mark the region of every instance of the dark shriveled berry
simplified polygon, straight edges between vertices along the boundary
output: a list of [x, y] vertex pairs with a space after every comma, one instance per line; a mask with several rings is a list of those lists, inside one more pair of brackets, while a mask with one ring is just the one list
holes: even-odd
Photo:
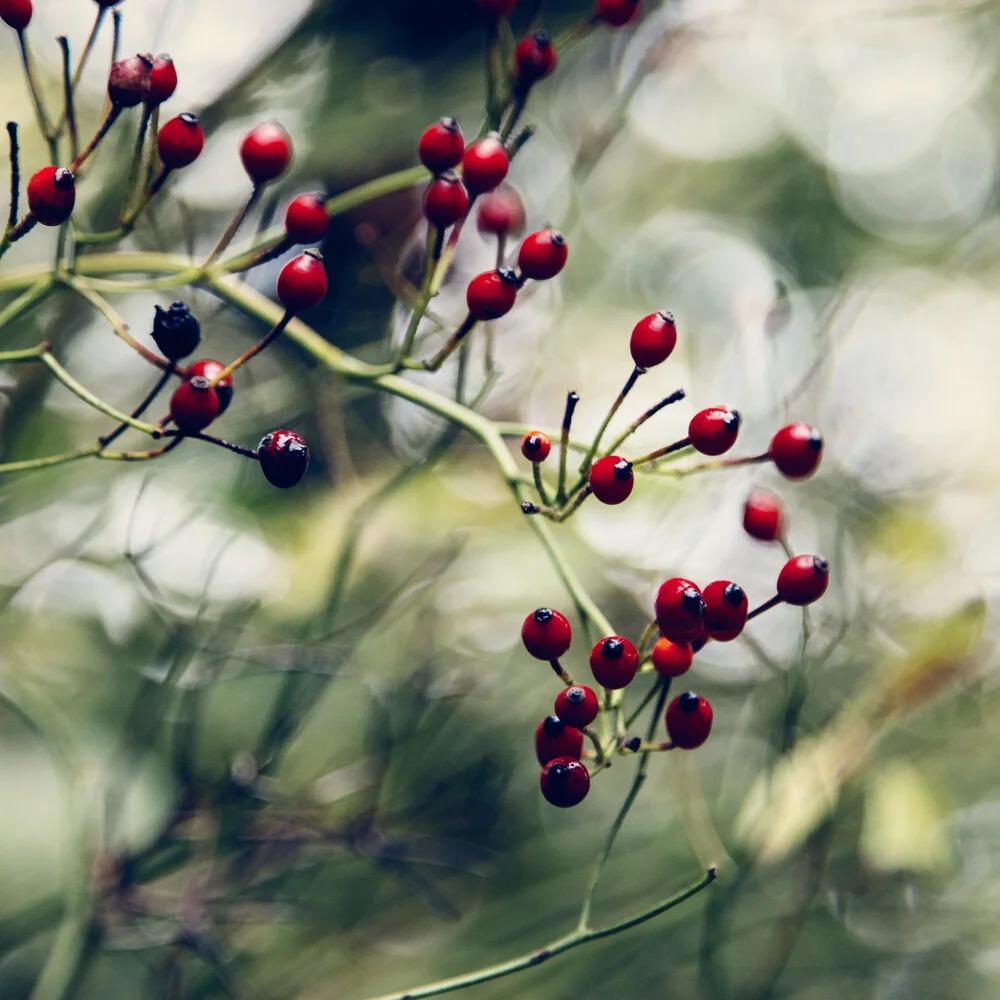
[[108, 95], [113, 105], [123, 108], [134, 107], [146, 101], [150, 93], [152, 82], [153, 57], [148, 54], [139, 54], [114, 63], [111, 68], [108, 81]]
[[291, 488], [298, 484], [305, 475], [309, 464], [310, 452], [307, 444], [302, 436], [292, 431], [282, 429], [268, 433], [261, 441], [257, 450], [258, 460], [263, 474], [271, 485], [283, 489]]
[[176, 301], [166, 310], [156, 304], [152, 334], [152, 338], [163, 355], [171, 361], [175, 361], [192, 353], [200, 343], [200, 324], [187, 305], [181, 301]]

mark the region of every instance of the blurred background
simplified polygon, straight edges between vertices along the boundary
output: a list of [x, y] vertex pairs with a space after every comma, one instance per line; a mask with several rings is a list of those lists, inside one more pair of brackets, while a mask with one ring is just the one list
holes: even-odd
[[[631, 369], [627, 338], [639, 317], [666, 307], [678, 317], [679, 350], [641, 380], [615, 427], [682, 385], [689, 395], [641, 430], [635, 455], [679, 438], [696, 409], [724, 402], [743, 412], [739, 454], [759, 453], [787, 419], [812, 422], [825, 434], [824, 464], [809, 482], [790, 485], [764, 465], [684, 479], [644, 476], [623, 508], [587, 505], [557, 532], [571, 563], [618, 630], [637, 641], [663, 578], [736, 579], [755, 605], [771, 595], [784, 555], [742, 533], [742, 503], [753, 484], [777, 489], [788, 505], [792, 547], [830, 558], [831, 591], [808, 615], [781, 607], [752, 624], [745, 639], [700, 653], [689, 682], [715, 706], [714, 734], [701, 750], [656, 757], [595, 898], [594, 922], [606, 925], [656, 903], [719, 863], [720, 882], [693, 901], [648, 924], [467, 995], [532, 998], [995, 998], [1000, 982], [1000, 732], [995, 651], [1000, 471], [991, 416], [999, 365], [1000, 3], [911, 0], [641, 2], [641, 18], [622, 31], [596, 30], [575, 43], [531, 97], [525, 120], [539, 128], [510, 170], [534, 226], [549, 222], [567, 232], [571, 262], [559, 280], [529, 290], [490, 333], [497, 379], [479, 407], [494, 419], [555, 428], [568, 390], [580, 392], [576, 433], [592, 434]], [[303, 432], [314, 458], [301, 488], [276, 492], [239, 456], [191, 445], [151, 465], [80, 463], [0, 481], [0, 998], [359, 999], [470, 970], [544, 944], [572, 929], [593, 860], [632, 777], [627, 760], [602, 775], [581, 807], [556, 811], [540, 799], [532, 733], [557, 693], [550, 673], [522, 650], [519, 623], [536, 606], [573, 607], [484, 450], [466, 436], [440, 448], [441, 426], [413, 407], [334, 380], [282, 342], [242, 373], [218, 433], [249, 446], [275, 426]], [[265, 221], [302, 190], [339, 191], [414, 163], [422, 129], [445, 113], [474, 135], [482, 118], [483, 17], [471, 0], [126, 1], [121, 51], [169, 51], [181, 76], [169, 113], [197, 110], [210, 137], [204, 156], [175, 182], [128, 246], [205, 256], [249, 190], [238, 161], [239, 138], [260, 119], [278, 118], [294, 138], [295, 163], [263, 210]], [[420, 189], [411, 189], [335, 219], [324, 244], [332, 290], [307, 320], [335, 345], [381, 361], [407, 318], [395, 302], [419, 269]], [[81, 381], [123, 409], [149, 386], [148, 370], [79, 299], [60, 294], [3, 333], [4, 349], [48, 340]], [[39, 370], [4, 370], [0, 448], [5, 462], [90, 442], [108, 426]], [[80, 51], [96, 9], [84, 0], [37, 0], [29, 34], [46, 86], [58, 92], [58, 33]], [[132, 140], [132, 120], [111, 137], [78, 200], [79, 217], [95, 231], [112, 225]], [[254, 326], [201, 291], [182, 292], [203, 323], [205, 355], [229, 360], [257, 337]], [[24, 170], [44, 161], [10, 31], [0, 33], [1, 114], [21, 121]], [[488, 266], [493, 248], [468, 227], [453, 274], [432, 310], [445, 328], [461, 317], [466, 277]], [[98, 120], [110, 40], [101, 39], [79, 103], [84, 133]], [[113, 299], [138, 337], [172, 293], [138, 292]], [[546, 0], [539, 20], [555, 37], [593, 12], [587, 0]], [[62, 986], [39, 973], [75, 927], [85, 959]], [[50, 234], [34, 233], [4, 258], [3, 272], [51, 258]], [[469, 356], [471, 389], [484, 377], [485, 331]], [[581, 631], [566, 663], [583, 677], [588, 643]], [[510, 23], [520, 36], [540, 4], [522, 0]], [[271, 296], [279, 260], [246, 279]], [[298, 730], [276, 725], [282, 705], [305, 719]], [[456, 373], [447, 367], [429, 384], [450, 393]], [[650, 680], [641, 676], [626, 695], [636, 705]]]

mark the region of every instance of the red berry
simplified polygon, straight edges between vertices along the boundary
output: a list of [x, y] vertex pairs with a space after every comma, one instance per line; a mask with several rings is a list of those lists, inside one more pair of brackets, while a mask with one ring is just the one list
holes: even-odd
[[196, 376], [182, 383], [173, 394], [170, 404], [170, 415], [178, 430], [186, 434], [194, 434], [206, 428], [219, 415], [219, 400], [215, 389], [209, 387], [209, 380], [203, 376]]
[[799, 606], [810, 604], [822, 597], [828, 587], [829, 573], [828, 561], [816, 555], [800, 555], [788, 560], [779, 575], [777, 583], [778, 596], [786, 603]]
[[524, 204], [518, 193], [509, 187], [501, 187], [478, 200], [477, 215], [477, 227], [480, 233], [501, 236], [512, 234], [516, 235], [524, 230], [526, 215]]
[[286, 310], [295, 313], [313, 307], [323, 300], [327, 291], [328, 283], [322, 255], [318, 251], [310, 249], [289, 261], [280, 272], [277, 283], [277, 294], [279, 300]]
[[240, 149], [240, 155], [244, 168], [256, 187], [280, 176], [288, 167], [292, 154], [291, 139], [285, 130], [276, 122], [263, 122], [256, 126], [244, 137]]
[[698, 636], [703, 623], [705, 607], [705, 602], [698, 587], [692, 581], [682, 578], [673, 578], [664, 582], [659, 589], [655, 602], [655, 612], [658, 626], [662, 635], [676, 643], [688, 643]]
[[65, 168], [49, 166], [39, 170], [30, 179], [27, 186], [27, 196], [30, 212], [41, 224], [49, 226], [58, 226], [67, 220], [72, 213], [75, 202], [75, 180], [73, 174]]
[[781, 498], [766, 489], [758, 488], [752, 491], [745, 501], [743, 523], [745, 531], [756, 539], [769, 542], [777, 540], [784, 533], [785, 513]]
[[707, 739], [711, 731], [713, 716], [711, 707], [705, 699], [692, 692], [687, 692], [674, 699], [667, 708], [665, 719], [668, 734], [675, 747], [683, 749], [693, 749], [702, 745]]
[[323, 238], [327, 230], [329, 219], [326, 209], [326, 197], [321, 194], [304, 194], [298, 196], [290, 202], [286, 211], [285, 222], [286, 236], [291, 242], [301, 244], [317, 242]]
[[547, 32], [540, 30], [522, 40], [516, 47], [515, 58], [518, 83], [522, 86], [528, 86], [552, 73], [557, 65], [556, 51]]
[[447, 171], [439, 176], [429, 184], [425, 192], [423, 204], [423, 211], [428, 222], [440, 229], [448, 227], [464, 217], [469, 207], [469, 197], [465, 186], [455, 172]]
[[714, 582], [705, 587], [702, 594], [705, 603], [704, 624], [709, 636], [716, 641], [730, 641], [738, 637], [745, 625], [749, 608], [747, 596], [742, 588], [732, 582], [723, 580]]
[[668, 639], [661, 637], [655, 644], [652, 651], [652, 661], [654, 668], [660, 675], [673, 678], [680, 676], [687, 672], [692, 665], [694, 652], [690, 645], [675, 643]]
[[160, 129], [157, 136], [157, 147], [160, 158], [164, 166], [169, 169], [179, 169], [187, 166], [197, 159], [204, 147], [204, 135], [198, 119], [194, 114], [184, 113], [165, 123]]
[[[186, 370], [184, 376], [186, 380], [198, 376], [204, 377], [211, 382], [226, 366], [216, 360], [208, 359], [202, 359], [191, 364]], [[214, 386], [219, 403], [218, 413], [219, 417], [228, 409], [233, 397], [233, 382], [231, 374]]]
[[741, 423], [741, 416], [736, 410], [721, 406], [708, 408], [697, 413], [689, 422], [688, 435], [692, 446], [702, 454], [713, 456], [723, 454], [735, 443]]
[[600, 708], [598, 697], [591, 688], [580, 685], [575, 685], [564, 689], [557, 697], [554, 706], [556, 716], [565, 724], [581, 730], [596, 719]]
[[543, 720], [536, 729], [535, 736], [536, 755], [542, 767], [557, 757], [566, 757], [578, 760], [581, 756], [584, 736], [579, 729], [567, 725], [556, 716], [552, 715]]
[[0, 19], [15, 30], [20, 32], [27, 28], [31, 20], [33, 11], [31, 0], [0, 0]]
[[769, 450], [769, 455], [779, 472], [789, 479], [799, 479], [809, 477], [819, 465], [823, 446], [823, 438], [819, 431], [804, 423], [799, 422], [784, 427], [777, 432], [772, 439]]
[[443, 117], [424, 131], [419, 142], [418, 151], [419, 157], [424, 166], [434, 174], [439, 174], [458, 165], [462, 160], [465, 149], [464, 137], [456, 120], [450, 117]]
[[540, 432], [530, 432], [522, 438], [521, 446], [522, 456], [534, 463], [539, 463], [545, 460], [551, 452], [551, 442], [548, 436]]
[[522, 626], [521, 634], [523, 643], [529, 654], [538, 659], [548, 661], [559, 658], [570, 648], [572, 636], [571, 624], [560, 612], [547, 608], [539, 608], [527, 617]]
[[146, 100], [150, 106], [158, 106], [171, 97], [175, 91], [178, 83], [178, 77], [176, 69], [170, 55], [162, 54], [154, 58], [151, 70], [151, 81], [149, 93]]
[[565, 238], [561, 232], [553, 229], [543, 229], [528, 236], [522, 244], [519, 253], [518, 264], [522, 277], [538, 280], [547, 280], [557, 275], [565, 266], [568, 255], [568, 249]]
[[677, 334], [674, 318], [671, 312], [660, 311], [645, 317], [637, 323], [632, 332], [630, 343], [630, 350], [635, 366], [642, 368], [648, 368], [660, 364], [668, 358], [676, 346]]
[[310, 452], [306, 442], [300, 435], [292, 431], [283, 429], [270, 432], [259, 443], [257, 453], [259, 464], [265, 477], [273, 486], [284, 489], [290, 488], [298, 484], [304, 476], [309, 464]]
[[592, 493], [600, 502], [610, 505], [616, 505], [625, 501], [631, 493], [634, 485], [634, 477], [631, 463], [619, 456], [612, 455], [600, 459], [592, 465], [589, 475], [589, 483]]
[[639, 664], [638, 652], [635, 647], [629, 640], [619, 636], [612, 636], [599, 641], [592, 649], [589, 662], [593, 674], [598, 683], [608, 689], [614, 690], [626, 687], [635, 677]]
[[112, 64], [108, 81], [108, 95], [113, 105], [123, 108], [133, 107], [147, 100], [151, 90], [153, 58], [150, 54], [138, 54]]
[[554, 758], [543, 768], [540, 779], [541, 791], [546, 800], [554, 806], [565, 808], [579, 804], [588, 795], [590, 784], [590, 777], [586, 768], [580, 761], [567, 756]]
[[467, 289], [467, 303], [470, 315], [477, 321], [481, 321], [498, 318], [508, 313], [515, 303], [517, 292], [517, 278], [514, 272], [508, 268], [500, 268], [493, 271], [485, 272], [473, 278]]
[[499, 18], [509, 16], [516, 6], [517, 0], [476, 0], [476, 3], [483, 12], [490, 16]]
[[507, 153], [497, 133], [492, 133], [474, 142], [465, 150], [462, 160], [464, 183], [469, 192], [477, 195], [494, 189], [504, 180], [509, 168], [509, 161]]
[[638, 0], [598, 0], [596, 12], [596, 17], [613, 27], [621, 27], [630, 21], [638, 11]]

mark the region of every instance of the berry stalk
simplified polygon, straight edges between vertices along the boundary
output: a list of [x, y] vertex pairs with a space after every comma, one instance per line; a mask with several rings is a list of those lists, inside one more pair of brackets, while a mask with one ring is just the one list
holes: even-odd
[[[599, 448], [601, 439], [608, 426], [627, 396], [635, 385], [639, 377], [644, 373], [646, 369], [635, 366], [624, 386], [609, 409], [607, 413], [579, 470], [584, 475], [588, 471]], [[615, 450], [612, 446], [611, 452]]]
[[570, 431], [574, 412], [580, 398], [576, 392], [572, 391], [568, 393], [562, 423], [560, 443], [559, 471], [556, 498], [557, 504], [561, 505], [565, 504], [567, 499], [566, 486], [567, 456], [568, 452]]
[[74, 103], [73, 87], [71, 79], [71, 59], [69, 42], [67, 36], [61, 35], [57, 39], [62, 55], [62, 70], [64, 101], [64, 116], [70, 142], [70, 155], [74, 160], [79, 152], [79, 143]]
[[4, 236], [16, 226], [18, 217], [20, 186], [18, 128], [17, 122], [8, 121], [6, 127], [8, 135], [9, 147], [10, 177], [10, 196], [8, 217], [4, 232]]

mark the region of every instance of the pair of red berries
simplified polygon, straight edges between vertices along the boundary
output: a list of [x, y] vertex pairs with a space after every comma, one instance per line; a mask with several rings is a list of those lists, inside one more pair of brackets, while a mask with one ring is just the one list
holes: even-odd
[[[746, 622], [749, 609], [748, 598], [740, 586], [728, 580], [716, 581], [708, 585], [703, 592], [690, 580], [683, 578], [671, 578], [660, 586], [654, 604], [657, 624], [662, 636], [674, 644], [682, 646], [712, 638], [718, 641], [731, 641], [740, 635]], [[669, 668], [663, 672], [674, 677]]]

